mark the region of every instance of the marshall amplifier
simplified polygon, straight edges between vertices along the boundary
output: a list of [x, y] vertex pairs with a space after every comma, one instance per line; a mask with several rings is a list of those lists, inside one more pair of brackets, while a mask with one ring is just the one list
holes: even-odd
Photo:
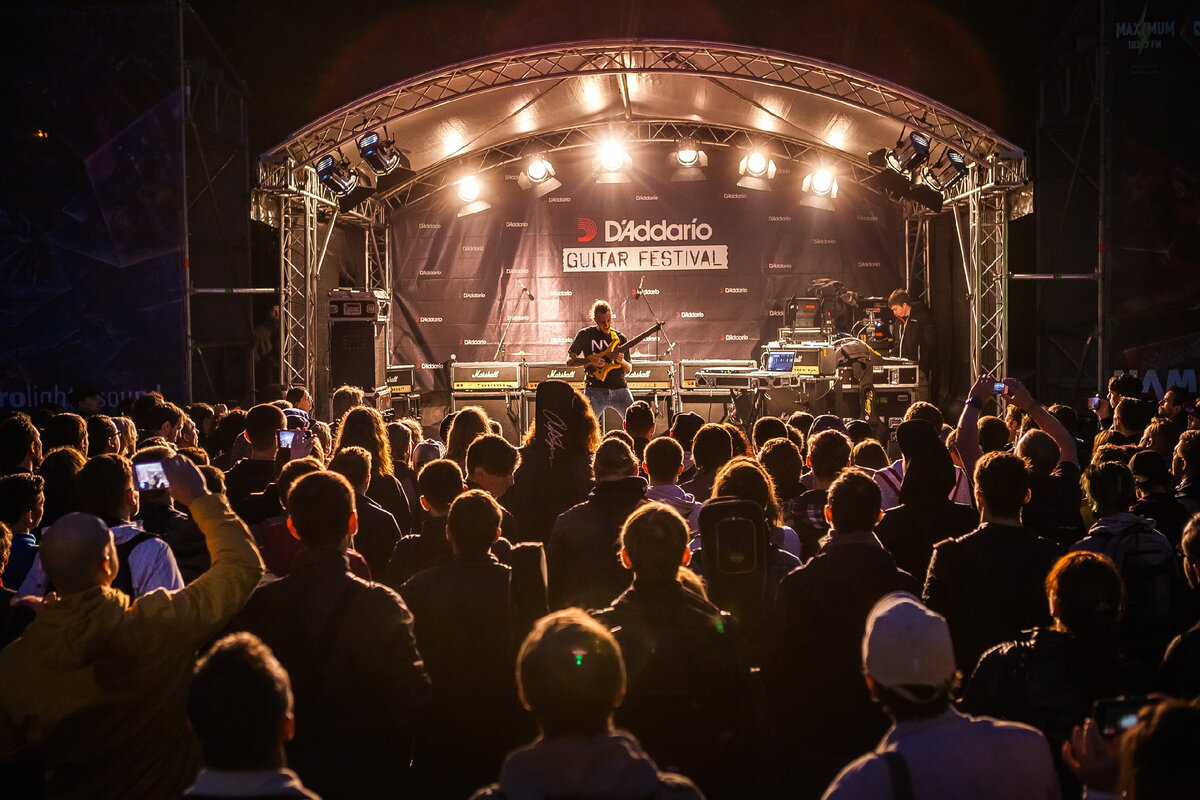
[[667, 361], [631, 361], [632, 368], [624, 377], [631, 392], [654, 390], [669, 390], [673, 387], [671, 377], [673, 362]]
[[396, 365], [387, 367], [386, 374], [386, 383], [394, 396], [412, 393], [414, 382], [414, 365]]
[[328, 298], [327, 312], [329, 321], [357, 320], [386, 321], [390, 316], [390, 303], [387, 293], [380, 290], [369, 291], [342, 289], [337, 289], [329, 291]]
[[391, 408], [397, 416], [409, 416], [420, 419], [420, 395], [414, 391], [414, 365], [397, 365], [388, 367], [386, 373], [386, 384], [390, 393]]
[[755, 369], [756, 365], [753, 361], [745, 360], [680, 360], [680, 389], [689, 390], [699, 388], [695, 377], [698, 371], [735, 373], [733, 372], [749, 372]]
[[524, 389], [535, 390], [539, 383], [548, 380], [561, 380], [576, 388], [583, 388], [585, 381], [586, 371], [583, 365], [572, 367], [566, 366], [560, 362], [531, 362], [526, 364], [525, 374], [523, 383]]
[[513, 362], [454, 362], [451, 367], [451, 383], [453, 391], [491, 391], [514, 390], [521, 388], [520, 372], [521, 364]]
[[872, 367], [874, 385], [886, 385], [893, 386], [914, 387], [918, 386], [918, 367], [915, 363], [900, 359], [884, 358], [883, 363]]

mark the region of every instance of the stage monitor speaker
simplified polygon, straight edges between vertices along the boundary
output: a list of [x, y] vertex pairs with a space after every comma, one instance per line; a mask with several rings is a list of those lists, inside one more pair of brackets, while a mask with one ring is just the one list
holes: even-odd
[[331, 391], [343, 385], [353, 385], [369, 391], [386, 384], [387, 347], [385, 323], [368, 320], [333, 320], [330, 324], [330, 383]]
[[501, 423], [503, 436], [511, 443], [519, 446], [526, 427], [522, 414], [523, 408], [523, 392], [514, 391], [497, 393], [475, 392], [453, 392], [451, 410], [456, 411], [466, 406], [477, 406], [483, 409], [489, 418]]
[[729, 390], [709, 391], [696, 390], [698, 391], [680, 391], [679, 396], [679, 412], [690, 412], [695, 413], [702, 417], [705, 422], [721, 422], [727, 420], [733, 402], [732, 394]]

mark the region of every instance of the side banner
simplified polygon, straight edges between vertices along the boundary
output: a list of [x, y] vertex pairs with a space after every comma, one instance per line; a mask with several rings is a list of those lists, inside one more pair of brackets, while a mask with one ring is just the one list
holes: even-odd
[[589, 155], [576, 150], [551, 157], [562, 187], [540, 199], [517, 187], [517, 165], [480, 176], [490, 209], [461, 218], [453, 188], [393, 216], [393, 363], [416, 363], [419, 389], [448, 389], [444, 366], [453, 357], [459, 361], [493, 361], [504, 337], [499, 360], [562, 361], [577, 330], [590, 324], [588, 311], [597, 298], [613, 304], [615, 328], [630, 337], [665, 319], [665, 335], [650, 336], [635, 351], [635, 356], [665, 358], [671, 341], [670, 359], [758, 358], [760, 343], [776, 338], [788, 297], [805, 296], [814, 279], [830, 278], [866, 295], [883, 296], [904, 284], [904, 235], [900, 208], [857, 186], [843, 185], [832, 211], [799, 205], [802, 175], [780, 169], [771, 192], [737, 187], [737, 153], [713, 151], [704, 181], [671, 182], [667, 147], [646, 145], [631, 153], [634, 164], [651, 166], [631, 171], [628, 183], [596, 184]]
[[4, 191], [0, 206], [0, 410], [49, 404], [68, 406], [68, 392], [79, 383], [92, 383], [109, 409], [125, 397], [157, 389], [180, 401], [184, 390], [183, 167], [180, 139], [181, 112], [177, 60], [173, 62], [174, 10], [163, 7], [86, 9], [57, 14], [31, 10], [5, 13], [0, 48], [21, 57], [6, 58], [0, 72], [10, 150], [3, 159]]

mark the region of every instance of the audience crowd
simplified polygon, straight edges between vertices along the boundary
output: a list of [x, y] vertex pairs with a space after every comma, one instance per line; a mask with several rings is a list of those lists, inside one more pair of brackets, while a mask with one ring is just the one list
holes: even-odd
[[1118, 375], [1088, 411], [1039, 403], [1017, 379], [983, 376], [968, 390], [956, 425], [930, 402], [914, 402], [891, 426], [805, 413], [759, 418], [749, 427], [683, 412], [663, 421], [646, 402], [630, 405], [622, 428], [603, 434], [582, 392], [556, 380], [538, 386], [535, 419], [517, 447], [480, 406], [462, 407], [429, 432], [416, 419], [386, 419], [353, 387], [338, 388], [322, 421], [305, 386], [248, 409], [175, 404], [155, 392], [127, 400], [109, 416], [83, 396], [72, 411], [45, 408], [0, 418], [0, 796], [18, 798], [595, 798], [1200, 798], [1200, 418], [1193, 393], [1173, 385], [1155, 407], [1136, 378]]

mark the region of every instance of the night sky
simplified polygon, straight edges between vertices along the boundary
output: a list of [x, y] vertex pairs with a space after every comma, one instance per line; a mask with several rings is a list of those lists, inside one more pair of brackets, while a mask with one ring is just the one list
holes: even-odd
[[385, 86], [431, 70], [505, 50], [553, 42], [622, 37], [665, 38], [722, 41], [776, 49], [833, 62], [912, 88], [979, 120], [1032, 155], [1035, 149], [1038, 69], [1073, 12], [1074, 3], [1019, 1], [1002, 5], [957, 1], [820, 0], [805, 2], [750, 0], [622, 0], [610, 4], [567, 0], [421, 2], [369, 0], [336, 4], [271, 0], [198, 0], [193, 6], [249, 88], [252, 154], [258, 155], [327, 112]]

